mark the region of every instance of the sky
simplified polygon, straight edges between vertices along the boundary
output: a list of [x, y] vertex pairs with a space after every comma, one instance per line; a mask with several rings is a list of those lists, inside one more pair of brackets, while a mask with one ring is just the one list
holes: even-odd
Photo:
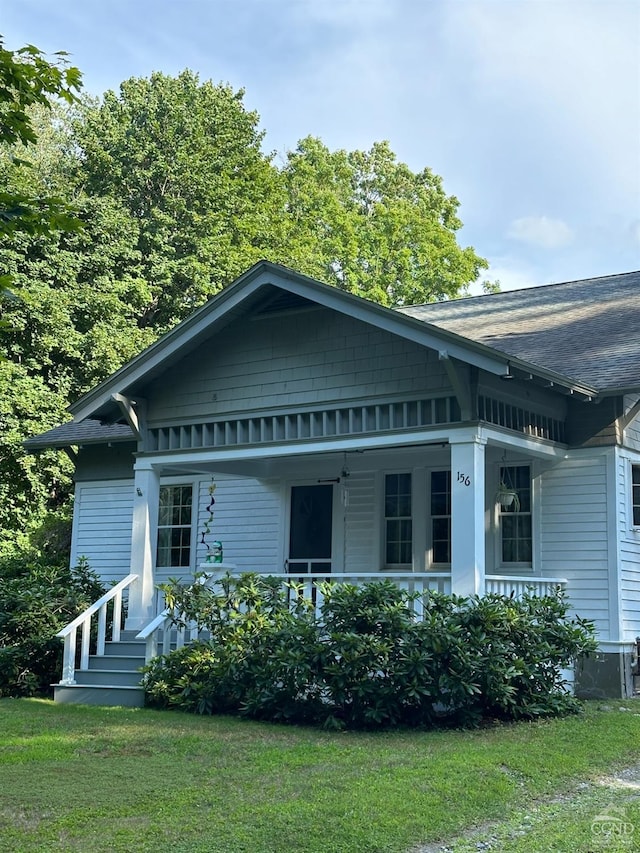
[[458, 198], [463, 226], [458, 239], [490, 262], [487, 279], [500, 281], [503, 290], [612, 274], [640, 269], [640, 0], [54, 0], [0, 0], [0, 27], [7, 50], [31, 43], [48, 52], [65, 50], [83, 73], [85, 91], [98, 96], [131, 77], [148, 77], [153, 70], [173, 75], [188, 67], [207, 79], [245, 89], [245, 105], [259, 113], [267, 150], [276, 152], [276, 163], [306, 135], [319, 136], [331, 149], [368, 150], [375, 141], [388, 140], [398, 159], [417, 172], [428, 166], [443, 178], [445, 190]]

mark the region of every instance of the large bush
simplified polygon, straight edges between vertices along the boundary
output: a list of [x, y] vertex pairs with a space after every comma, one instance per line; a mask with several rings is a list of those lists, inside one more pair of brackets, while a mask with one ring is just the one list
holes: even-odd
[[259, 719], [310, 723], [333, 727], [374, 728], [404, 725], [427, 726], [444, 723], [476, 724], [484, 718], [518, 719], [570, 712], [578, 707], [563, 681], [562, 671], [578, 657], [596, 649], [592, 624], [568, 615], [568, 605], [561, 594], [539, 598], [525, 595], [521, 601], [496, 595], [466, 598], [429, 593], [419, 599], [386, 580], [357, 587], [346, 584], [326, 584], [319, 589], [323, 599], [318, 618], [295, 584], [283, 584], [277, 579], [246, 575], [239, 578], [225, 577], [212, 588], [199, 582], [189, 587], [174, 583], [163, 588], [177, 624], [195, 620], [209, 635], [207, 640], [154, 659], [146, 669], [144, 681], [149, 705], [207, 713], [235, 713]]
[[75, 568], [50, 562], [42, 556], [20, 555], [0, 561], [0, 696], [28, 696], [51, 693], [51, 683], [58, 681], [61, 675], [63, 642], [54, 635], [63, 627], [103, 594], [104, 590], [84, 560]]

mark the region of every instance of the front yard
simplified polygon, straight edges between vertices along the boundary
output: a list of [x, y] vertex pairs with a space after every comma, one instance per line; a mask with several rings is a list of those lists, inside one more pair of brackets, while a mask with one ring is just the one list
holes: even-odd
[[[0, 850], [31, 851], [230, 853], [392, 853], [489, 850], [516, 853], [592, 853], [640, 849], [640, 703], [591, 703], [583, 716], [536, 723], [519, 723], [472, 731], [338, 733], [156, 711], [54, 705], [46, 700], [0, 700]], [[614, 840], [601, 819], [610, 806], [626, 827], [626, 836]]]

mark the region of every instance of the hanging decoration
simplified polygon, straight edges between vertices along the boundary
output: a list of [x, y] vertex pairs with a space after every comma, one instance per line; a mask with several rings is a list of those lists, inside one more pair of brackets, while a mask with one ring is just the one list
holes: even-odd
[[208, 515], [203, 525], [201, 536], [200, 544], [205, 545], [207, 549], [206, 562], [211, 563], [223, 563], [223, 553], [222, 542], [218, 540], [214, 540], [210, 545], [207, 541], [206, 537], [211, 534], [214, 517], [215, 497], [214, 497], [217, 486], [213, 477], [208, 488], [209, 502], [205, 510]]
[[520, 508], [520, 501], [518, 492], [511, 481], [506, 458], [506, 450], [503, 455], [502, 464], [500, 469], [501, 477], [496, 494], [495, 501], [504, 509], [509, 509], [514, 512], [519, 512]]

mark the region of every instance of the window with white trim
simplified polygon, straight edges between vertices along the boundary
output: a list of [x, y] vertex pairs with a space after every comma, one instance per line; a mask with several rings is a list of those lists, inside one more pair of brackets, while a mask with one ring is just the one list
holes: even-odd
[[529, 465], [510, 465], [500, 467], [500, 481], [516, 494], [516, 498], [508, 505], [498, 504], [501, 556], [501, 564], [516, 564], [532, 566], [532, 524], [531, 501], [531, 471]]
[[385, 566], [412, 566], [412, 560], [412, 478], [411, 473], [394, 473], [385, 475], [384, 500]]
[[432, 471], [430, 475], [430, 505], [431, 527], [431, 564], [451, 564], [451, 473], [449, 469], [441, 471]]
[[640, 527], [640, 465], [632, 464], [631, 467], [631, 502], [633, 527]]
[[160, 568], [189, 567], [191, 555], [193, 485], [160, 486], [158, 526], [158, 541], [156, 566]]

